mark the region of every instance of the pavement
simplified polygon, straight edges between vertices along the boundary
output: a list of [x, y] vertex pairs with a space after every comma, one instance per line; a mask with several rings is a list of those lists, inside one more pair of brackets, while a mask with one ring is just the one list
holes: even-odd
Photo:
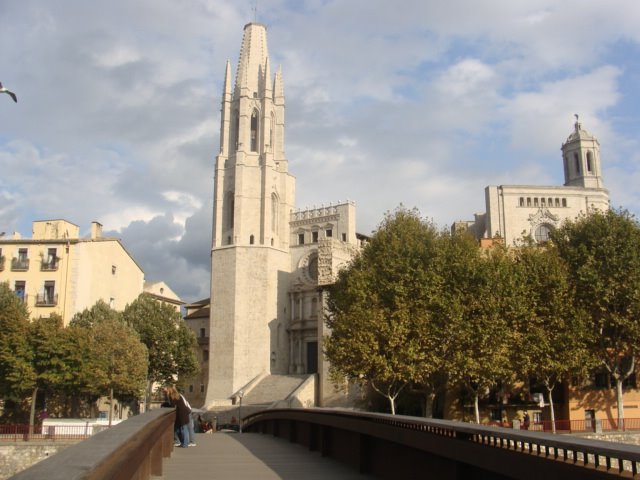
[[315, 480], [368, 479], [373, 477], [360, 474], [354, 469], [327, 457], [322, 457], [318, 451], [309, 451], [306, 447], [269, 435], [254, 433], [219, 432], [211, 434], [196, 434], [196, 446], [187, 448], [175, 448], [170, 458], [164, 460], [162, 480], [202, 480], [206, 479], [261, 480], [281, 479], [290, 480]]

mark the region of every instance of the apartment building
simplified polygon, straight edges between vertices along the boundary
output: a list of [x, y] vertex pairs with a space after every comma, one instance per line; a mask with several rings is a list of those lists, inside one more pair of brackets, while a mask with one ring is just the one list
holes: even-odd
[[0, 282], [8, 282], [9, 286], [26, 304], [32, 317], [47, 317], [53, 313], [60, 314], [66, 326], [76, 313], [92, 306], [101, 299], [117, 310], [122, 310], [142, 293], [144, 288], [144, 272], [117, 238], [103, 237], [101, 223], [92, 222], [89, 237], [80, 238], [80, 228], [66, 219], [33, 221], [31, 238], [24, 238], [18, 233], [14, 233], [10, 238], [0, 237]]

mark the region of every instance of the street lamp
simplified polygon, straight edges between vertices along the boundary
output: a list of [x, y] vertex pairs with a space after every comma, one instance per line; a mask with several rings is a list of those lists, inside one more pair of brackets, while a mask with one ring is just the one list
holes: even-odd
[[239, 410], [238, 414], [239, 422], [239, 433], [242, 433], [242, 417], [241, 413], [242, 403], [242, 399], [244, 395], [244, 391], [240, 390], [238, 393], [239, 401]]

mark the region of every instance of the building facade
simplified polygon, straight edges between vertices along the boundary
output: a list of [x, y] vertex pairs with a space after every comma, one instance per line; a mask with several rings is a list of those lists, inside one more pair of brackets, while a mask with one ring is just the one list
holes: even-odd
[[209, 374], [209, 339], [210, 317], [210, 301], [209, 298], [184, 305], [185, 311], [184, 320], [189, 328], [193, 331], [196, 337], [198, 347], [196, 352], [196, 356], [200, 367], [199, 373], [186, 381], [186, 391], [183, 393], [191, 405], [196, 406], [200, 406], [204, 404], [206, 395], [206, 388], [208, 384]]
[[179, 313], [181, 312], [181, 307], [185, 304], [177, 294], [163, 281], [144, 281], [143, 291], [158, 302], [169, 305]]
[[119, 240], [102, 236], [102, 226], [97, 222], [92, 222], [90, 237], [81, 239], [78, 226], [65, 220], [33, 221], [32, 238], [23, 238], [16, 232], [10, 239], [0, 238], [0, 282], [8, 282], [9, 286], [26, 304], [32, 317], [47, 317], [52, 313], [60, 314], [66, 326], [75, 314], [94, 305], [98, 300], [102, 300], [117, 310], [122, 310], [143, 291], [144, 273]]
[[609, 193], [604, 187], [601, 166], [599, 141], [584, 129], [576, 116], [574, 130], [561, 147], [565, 182], [563, 186], [509, 185], [489, 186], [485, 187], [485, 199], [486, 213], [476, 215], [474, 221], [453, 223], [453, 230], [467, 229], [480, 239], [501, 239], [509, 246], [517, 245], [523, 238], [528, 236], [539, 242], [547, 240], [551, 231], [559, 227], [563, 221], [573, 219], [592, 210], [605, 210], [609, 208]]
[[[209, 327], [210, 351], [209, 373], [205, 406], [227, 405], [244, 387], [263, 375], [318, 374], [322, 386], [325, 367], [322, 356], [323, 312], [322, 285], [330, 282], [340, 265], [349, 259], [358, 244], [355, 228], [355, 206], [349, 202], [307, 210], [295, 211], [295, 178], [290, 174], [284, 146], [285, 106], [282, 73], [279, 69], [272, 78], [265, 25], [250, 23], [245, 26], [234, 83], [231, 79], [231, 65], [227, 63], [222, 97], [220, 147], [215, 166], [210, 323]], [[321, 404], [326, 398], [318, 394], [316, 401]]]

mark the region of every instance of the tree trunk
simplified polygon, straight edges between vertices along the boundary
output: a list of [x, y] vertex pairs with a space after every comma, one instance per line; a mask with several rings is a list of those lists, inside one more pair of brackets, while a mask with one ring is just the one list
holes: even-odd
[[390, 404], [391, 414], [394, 415], [396, 414], [395, 409], [395, 397], [392, 396], [388, 394], [387, 397], [389, 401]]
[[109, 415], [108, 426], [110, 427], [112, 426], [113, 406], [113, 402], [114, 398], [113, 393], [113, 389], [111, 386], [110, 391], [110, 395], [109, 400], [110, 398]]
[[624, 430], [624, 416], [623, 393], [623, 379], [621, 375], [615, 375], [616, 385], [617, 407], [618, 423], [618, 427], [619, 432]]
[[30, 437], [33, 433], [35, 420], [35, 413], [36, 401], [38, 389], [37, 385], [33, 390], [32, 394], [31, 403], [30, 417], [29, 424], [29, 435]]
[[150, 410], [151, 400], [151, 398], [153, 383], [150, 379], [147, 383], [147, 387], [145, 393], [145, 403], [144, 401], [145, 407], [145, 412]]
[[424, 417], [427, 418], [433, 418], [433, 406], [435, 398], [435, 393], [427, 393], [425, 396], [425, 406]]
[[555, 434], [556, 432], [555, 416], [553, 400], [552, 395], [553, 387], [549, 387], [547, 384], [547, 387], [549, 399], [550, 412], [552, 429], [552, 433]]
[[479, 405], [479, 396], [477, 391], [474, 391], [474, 408], [475, 420], [476, 424], [480, 424]]

